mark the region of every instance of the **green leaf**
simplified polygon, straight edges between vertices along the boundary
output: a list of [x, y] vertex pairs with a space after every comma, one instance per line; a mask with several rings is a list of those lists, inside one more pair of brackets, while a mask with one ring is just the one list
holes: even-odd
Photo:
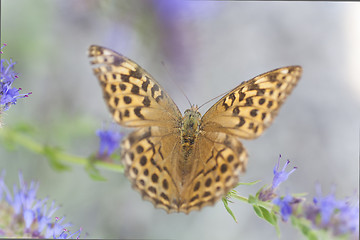
[[257, 180], [252, 182], [246, 183], [239, 182], [235, 187], [242, 185], [248, 185], [249, 186], [254, 185], [259, 182], [261, 182], [261, 180]]
[[265, 208], [261, 206], [259, 206], [259, 208], [262, 213], [263, 218], [271, 224], [275, 226], [277, 223], [277, 219], [275, 214], [271, 213]]
[[253, 204], [257, 202], [257, 198], [251, 195], [249, 195], [248, 202], [248, 203]]
[[236, 223], [237, 223], [237, 220], [231, 209], [230, 209], [228, 205], [228, 201], [224, 196], [222, 199], [224, 206], [229, 214], [230, 214]]
[[260, 218], [264, 218], [262, 214], [262, 212], [260, 208], [258, 207], [260, 206], [254, 205], [253, 204], [253, 208], [255, 212]]
[[[253, 204], [253, 208], [255, 212], [260, 218], [264, 219], [268, 222], [275, 227], [277, 234], [280, 238], [280, 231], [277, 220], [277, 216], [273, 213], [270, 212], [265, 208], [261, 206], [256, 205], [258, 204]], [[249, 198], [250, 200], [250, 197]]]
[[69, 170], [70, 168], [70, 167], [62, 163], [58, 156], [60, 152], [60, 150], [61, 149], [52, 147], [44, 146], [42, 150], [43, 155], [48, 159], [50, 165], [54, 170], [61, 171]]

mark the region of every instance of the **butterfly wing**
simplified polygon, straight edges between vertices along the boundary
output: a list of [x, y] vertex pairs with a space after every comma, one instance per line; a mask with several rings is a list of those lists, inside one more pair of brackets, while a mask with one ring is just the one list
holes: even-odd
[[185, 191], [183, 191], [181, 197], [184, 201], [180, 210], [187, 213], [193, 210], [200, 210], [202, 207], [215, 204], [219, 199], [227, 194], [238, 182], [238, 177], [240, 172], [244, 172], [247, 162], [247, 152], [240, 142], [236, 137], [220, 132], [201, 132], [195, 144], [193, 154], [189, 157], [193, 163], [192, 168], [193, 170], [190, 174], [184, 186]]
[[301, 74], [301, 67], [295, 66], [277, 69], [259, 76], [242, 84], [231, 91], [208, 110], [201, 120], [201, 129], [195, 142], [193, 151], [186, 161], [191, 162], [191, 171], [184, 173], [183, 167], [185, 159], [182, 151], [181, 130], [181, 114], [176, 105], [160, 86], [145, 70], [129, 59], [109, 49], [97, 46], [91, 46], [89, 50], [89, 56], [93, 58], [92, 64], [100, 65], [94, 68], [94, 73], [98, 78], [103, 89], [104, 97], [115, 120], [121, 125], [139, 128], [122, 141], [122, 160], [125, 166], [125, 173], [135, 189], [139, 191], [144, 199], [151, 201], [155, 207], [162, 208], [169, 212], [183, 212], [188, 213], [193, 210], [198, 210], [207, 205], [212, 205], [237, 184], [239, 172], [246, 170], [247, 154], [238, 137], [250, 139], [257, 137], [270, 125], [279, 108], [296, 84]]
[[102, 87], [105, 100], [113, 117], [120, 125], [139, 128], [122, 140], [121, 147], [122, 161], [125, 167], [125, 173], [134, 188], [140, 192], [144, 199], [151, 201], [155, 207], [162, 208], [169, 212], [178, 212], [181, 204], [179, 184], [181, 180], [178, 174], [177, 164], [183, 161], [181, 153], [181, 143], [179, 129], [182, 115], [173, 101], [155, 80], [143, 69], [133, 61], [112, 50], [95, 45], [89, 47], [89, 56], [94, 59], [90, 63], [98, 65], [93, 69]]
[[265, 129], [269, 127], [278, 112], [280, 107], [296, 85], [302, 73], [302, 68], [299, 66], [289, 66], [269, 71], [239, 85], [221, 99], [205, 113], [202, 119], [203, 130], [213, 132], [222, 132], [240, 137], [246, 139], [252, 139], [260, 136]]
[[122, 157], [125, 167], [125, 173], [132, 184], [133, 188], [140, 192], [143, 198], [153, 203], [155, 207], [163, 209], [168, 212], [181, 212], [188, 213], [194, 210], [199, 210], [205, 206], [212, 205], [216, 202], [229, 191], [238, 183], [238, 176], [240, 172], [245, 170], [247, 159], [247, 155], [246, 151], [236, 137], [228, 135], [224, 133], [204, 133], [205, 135], [199, 138], [195, 145], [193, 155], [187, 160], [192, 161], [192, 167], [193, 171], [184, 179], [181, 173], [180, 166], [184, 159], [182, 153], [182, 145], [179, 135], [175, 133], [164, 132], [163, 128], [155, 126], [151, 127], [142, 128], [130, 134], [122, 143]]
[[168, 212], [179, 212], [183, 201], [179, 195], [182, 189], [180, 184], [182, 181], [181, 176], [177, 174], [178, 170], [178, 164], [184, 160], [181, 154], [181, 141], [178, 132], [170, 132], [166, 129], [155, 126], [138, 129], [132, 133], [123, 141], [121, 146], [122, 150], [122, 159], [125, 166], [125, 174], [129, 179], [134, 189], [140, 192], [143, 198], [153, 203], [155, 207], [164, 209]]
[[285, 99], [291, 92], [299, 79], [301, 72], [301, 67], [294, 66], [277, 69], [258, 76], [242, 84], [231, 91], [206, 112], [202, 119], [201, 129], [194, 147], [194, 150], [190, 158], [193, 162], [192, 171], [186, 185], [186, 191], [183, 192], [182, 198], [187, 200], [182, 207], [185, 211], [198, 210], [204, 206], [213, 204], [222, 197], [228, 193], [238, 182], [239, 173], [245, 171], [248, 157], [246, 150], [242, 145], [238, 138], [239, 137], [250, 139], [258, 137], [271, 123]]
[[88, 55], [93, 58], [90, 64], [98, 65], [93, 70], [99, 81], [102, 87], [105, 100], [115, 121], [124, 126], [133, 127], [161, 125], [162, 126], [175, 126], [181, 119], [181, 114], [177, 106], [173, 101], [151, 75], [131, 60], [112, 50], [102, 47], [93, 45], [89, 47]]

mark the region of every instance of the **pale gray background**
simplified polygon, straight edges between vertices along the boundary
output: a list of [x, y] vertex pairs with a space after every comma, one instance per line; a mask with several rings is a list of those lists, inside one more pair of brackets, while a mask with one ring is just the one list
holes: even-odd
[[[248, 171], [240, 180], [245, 181], [264, 180], [258, 186], [237, 188], [242, 195], [253, 194], [263, 184], [272, 182], [272, 169], [280, 153], [291, 160], [290, 168], [297, 165], [298, 169], [280, 189], [280, 193], [308, 192], [310, 199], [315, 193], [315, 183], [320, 182], [326, 195], [335, 184], [337, 197], [358, 196], [360, 93], [360, 7], [359, 3], [305, 2], [236, 2], [196, 1], [182, 2], [174, 8], [164, 11], [164, 2], [148, 1], [2, 0], [2, 42], [8, 44], [4, 56], [10, 56], [18, 62], [15, 69], [22, 74], [15, 85], [33, 93], [29, 98], [21, 100], [3, 116], [6, 125], [10, 126], [20, 121], [28, 122], [36, 127], [38, 141], [59, 146], [68, 152], [87, 157], [97, 148], [98, 141], [93, 132], [104, 123], [111, 121], [101, 95], [99, 86], [91, 71], [86, 54], [89, 45], [96, 44], [107, 46], [133, 59], [152, 74], [169, 93], [182, 111], [189, 107], [179, 88], [183, 89], [191, 102], [200, 105], [210, 99], [261, 73], [287, 65], [300, 64], [304, 70], [303, 77], [282, 108], [275, 122], [259, 139], [244, 142], [250, 155]], [[96, 182], [91, 180], [81, 167], [73, 167], [71, 171], [60, 173], [53, 171], [45, 159], [20, 147], [14, 152], [9, 152], [0, 146], [0, 168], [8, 170], [6, 179], [10, 186], [17, 181], [17, 173], [20, 168], [26, 178], [40, 181], [39, 197], [48, 196], [63, 206], [55, 215], [65, 214], [74, 224], [73, 230], [80, 226], [93, 237], [105, 238], [201, 239], [277, 239], [274, 228], [256, 216], [249, 205], [237, 201], [231, 206], [239, 221], [235, 224], [221, 203], [190, 214], [168, 214], [143, 201], [138, 193], [132, 190], [126, 178], [119, 174], [102, 171], [108, 182]], [[283, 239], [302, 239], [301, 235], [288, 224], [281, 224]], [[202, 113], [216, 101], [202, 107]]]

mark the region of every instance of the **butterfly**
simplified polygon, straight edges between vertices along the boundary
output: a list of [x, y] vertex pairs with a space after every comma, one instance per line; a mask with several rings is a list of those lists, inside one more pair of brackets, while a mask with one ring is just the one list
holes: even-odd
[[94, 67], [93, 71], [100, 83], [105, 101], [114, 120], [122, 126], [136, 128], [121, 142], [121, 159], [125, 167], [125, 173], [131, 183], [133, 188], [140, 192], [143, 198], [152, 202], [155, 207], [163, 209], [169, 213], [174, 212], [182, 212], [187, 213], [215, 203], [229, 192], [238, 182], [239, 174], [245, 171], [248, 159], [248, 154], [239, 139], [253, 139], [261, 135], [272, 122], [286, 98], [290, 94], [297, 83], [302, 73], [302, 68], [298, 66], [291, 66], [279, 68], [260, 75], [248, 81], [242, 83], [230, 91], [217, 102], [202, 116], [195, 104], [185, 111], [183, 116], [177, 106], [156, 80], [147, 72], [132, 60], [114, 51], [104, 47], [93, 45], [89, 48], [88, 54]]

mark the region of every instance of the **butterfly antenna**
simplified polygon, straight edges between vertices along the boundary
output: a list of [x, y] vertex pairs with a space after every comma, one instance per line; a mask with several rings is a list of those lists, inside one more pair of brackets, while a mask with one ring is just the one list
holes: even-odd
[[198, 109], [199, 109], [206, 104], [222, 96], [223, 96], [231, 91], [230, 89], [229, 91], [227, 91], [209, 100], [202, 104]]
[[162, 60], [161, 63], [164, 67], [167, 72], [167, 73], [170, 77], [171, 81], [174, 82], [177, 87], [185, 97], [187, 100], [191, 108], [192, 104], [191, 102], [183, 90], [177, 82], [172, 78], [166, 65]]

